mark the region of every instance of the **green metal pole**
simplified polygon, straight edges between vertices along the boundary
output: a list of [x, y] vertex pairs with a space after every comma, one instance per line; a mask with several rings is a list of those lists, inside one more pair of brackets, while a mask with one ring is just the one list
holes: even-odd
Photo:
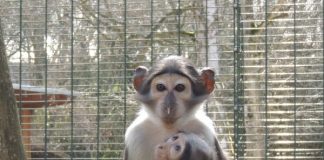
[[[20, 0], [19, 18], [20, 27], [19, 30], [19, 89], [21, 92], [22, 88], [22, 41], [23, 43], [22, 34], [22, 26], [23, 28], [22, 23], [22, 0]], [[20, 112], [21, 114], [22, 104], [22, 94], [20, 91], [19, 95], [19, 99], [20, 99], [18, 107], [19, 109], [19, 114], [20, 124], [21, 122], [21, 116]]]
[[294, 23], [293, 31], [294, 35], [293, 44], [294, 62], [294, 96], [293, 100], [294, 106], [294, 137], [293, 135], [294, 141], [294, 147], [293, 156], [295, 160], [296, 158], [296, 150], [297, 146], [296, 139], [296, 133], [297, 115], [296, 98], [296, 93], [297, 93], [296, 89], [297, 83], [297, 76], [296, 71], [297, 73], [296, 66], [296, 51], [297, 47], [296, 42], [296, 0], [294, 0], [293, 3], [294, 6], [293, 11], [293, 25]]
[[[206, 6], [205, 11], [205, 33], [204, 31], [205, 37], [205, 47], [206, 52], [205, 54], [206, 60], [205, 62], [207, 67], [208, 65], [208, 48], [209, 50], [208, 42], [209, 44], [208, 39], [208, 0], [205, 0], [205, 8]], [[210, 112], [209, 111], [208, 103], [206, 103], [205, 108], [206, 113]]]
[[235, 152], [234, 155], [234, 159], [236, 160], [244, 158], [245, 147], [245, 143], [246, 137], [245, 139], [244, 117], [244, 90], [243, 67], [244, 56], [243, 51], [243, 39], [242, 35], [243, 26], [241, 20], [241, 9], [240, 0], [235, 0], [234, 3], [234, 59], [234, 148]]
[[71, 25], [70, 31], [71, 33], [71, 38], [70, 42], [71, 48], [71, 55], [70, 62], [71, 60], [70, 66], [71, 70], [70, 74], [71, 92], [71, 104], [70, 115], [71, 121], [70, 140], [71, 138], [70, 147], [70, 159], [72, 160], [74, 157], [74, 135], [73, 137], [74, 131], [74, 119], [73, 121], [74, 115], [74, 107], [73, 92], [74, 88], [73, 81], [74, 77], [73, 73], [74, 69], [74, 23], [73, 25], [74, 19], [74, 2], [75, 1], [71, 0], [71, 17], [70, 21]]
[[[22, 45], [23, 41], [22, 34], [22, 26], [23, 28], [22, 21], [22, 0], [20, 0], [19, 13], [19, 26], [20, 24], [19, 31], [19, 88], [20, 92], [22, 89]], [[21, 122], [22, 116], [21, 118], [22, 102], [22, 92], [19, 93], [19, 102], [18, 106], [19, 114], [19, 124], [21, 125], [22, 120]], [[3, 32], [2, 28], [0, 28], [0, 32]], [[20, 154], [23, 155], [27, 155], [24, 153]], [[1, 24], [1, 20], [0, 22]]]
[[44, 59], [45, 65], [45, 84], [45, 116], [44, 129], [45, 131], [44, 136], [45, 134], [44, 140], [44, 144], [45, 160], [47, 159], [48, 155], [47, 151], [48, 149], [47, 143], [48, 139], [48, 130], [47, 126], [48, 122], [48, 108], [47, 91], [47, 73], [48, 69], [47, 58], [47, 37], [48, 31], [47, 33], [48, 21], [48, 16], [47, 18], [48, 10], [48, 5], [47, 0], [45, 0], [45, 36], [44, 43], [45, 55]]
[[124, 0], [124, 134], [126, 131], [127, 122], [126, 124], [127, 117], [127, 0]]
[[[323, 79], [322, 77], [323, 83], [323, 98], [324, 96], [324, 28], [323, 30], [324, 22], [324, 0], [322, 0], [322, 53], [323, 51], [322, 57], [323, 65], [322, 63], [323, 67]], [[323, 103], [322, 106], [322, 127], [324, 131], [324, 103], [324, 102], [321, 103]], [[322, 140], [322, 158], [320, 159], [324, 160], [324, 138]], [[322, 133], [322, 137], [324, 137], [324, 132]]]
[[265, 139], [264, 137], [265, 144], [264, 149], [265, 147], [264, 156], [265, 160], [269, 159], [268, 158], [268, 2], [269, 1], [265, 0], [265, 96], [264, 94], [265, 100]]
[[97, 101], [97, 118], [96, 116], [97, 122], [97, 136], [96, 134], [97, 142], [97, 152], [96, 156], [97, 160], [99, 159], [100, 153], [100, 15], [100, 0], [97, 0], [97, 35], [97, 46], [96, 50], [97, 66]]
[[178, 35], [177, 33], [178, 37], [178, 45], [177, 43], [178, 51], [178, 55], [179, 55], [183, 54], [181, 52], [181, 19], [180, 21], [181, 15], [180, 17], [181, 11], [181, 4], [180, 0], [178, 0], [177, 7], [177, 27]]
[[154, 14], [153, 15], [154, 11], [154, 7], [153, 3], [154, 5], [154, 0], [151, 0], [151, 4], [150, 19], [151, 27], [151, 31], [150, 35], [151, 35], [150, 39], [151, 51], [151, 60], [150, 64], [152, 67], [154, 60], [154, 56], [153, 58], [154, 52], [154, 45], [153, 47], [154, 43], [154, 18], [153, 20], [154, 16], [153, 18]]

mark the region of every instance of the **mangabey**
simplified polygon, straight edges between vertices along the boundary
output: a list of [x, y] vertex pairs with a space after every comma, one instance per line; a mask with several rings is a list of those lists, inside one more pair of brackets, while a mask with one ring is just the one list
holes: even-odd
[[125, 153], [124, 158], [127, 160], [152, 160], [154, 157], [154, 150], [155, 146], [162, 142], [167, 138], [176, 133], [180, 130], [186, 132], [196, 134], [206, 141], [216, 151], [218, 160], [226, 159], [222, 150], [219, 146], [213, 126], [212, 120], [205, 114], [202, 108], [203, 103], [214, 89], [214, 73], [211, 69], [207, 68], [199, 72], [195, 68], [187, 59], [179, 56], [171, 56], [158, 61], [149, 71], [146, 67], [142, 66], [136, 68], [133, 83], [136, 93], [135, 98], [142, 103], [142, 109], [138, 116], [128, 128], [125, 135]]
[[155, 149], [155, 155], [154, 160], [215, 160], [215, 154], [211, 147], [202, 139], [196, 135], [191, 133], [180, 132], [168, 139], [163, 143], [156, 146]]

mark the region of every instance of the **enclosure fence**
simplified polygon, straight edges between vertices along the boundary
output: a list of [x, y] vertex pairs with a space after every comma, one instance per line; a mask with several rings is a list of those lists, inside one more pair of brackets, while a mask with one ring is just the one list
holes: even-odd
[[170, 55], [180, 55], [188, 58], [200, 68], [208, 66], [214, 68], [216, 81], [215, 90], [204, 107], [208, 114], [213, 120], [219, 141], [231, 159], [304, 159], [311, 160], [324, 159], [324, 36], [323, 32], [324, 0], [154, 0], [1, 0], [0, 5], [0, 15], [10, 68], [11, 77], [16, 94], [24, 145], [28, 159], [121, 159], [124, 146], [124, 132], [135, 117], [140, 107], [134, 98], [134, 90], [132, 84], [133, 69], [139, 65], [150, 66], [163, 57]]

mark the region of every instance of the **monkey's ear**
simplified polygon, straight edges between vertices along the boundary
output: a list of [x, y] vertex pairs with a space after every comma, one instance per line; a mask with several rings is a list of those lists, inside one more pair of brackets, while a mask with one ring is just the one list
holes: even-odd
[[214, 85], [215, 81], [214, 76], [215, 75], [214, 71], [210, 68], [205, 68], [203, 69], [202, 69], [201, 73], [201, 77], [204, 82], [204, 86], [208, 94], [210, 94], [214, 89]]
[[134, 73], [134, 77], [133, 82], [134, 88], [137, 90], [135, 91], [139, 91], [141, 87], [145, 77], [147, 75], [148, 69], [144, 66], [139, 66], [135, 69]]

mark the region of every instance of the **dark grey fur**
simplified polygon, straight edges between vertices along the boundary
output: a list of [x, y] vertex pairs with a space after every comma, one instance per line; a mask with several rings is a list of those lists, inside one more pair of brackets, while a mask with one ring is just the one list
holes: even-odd
[[[153, 78], [159, 75], [166, 74], [177, 74], [184, 77], [188, 78], [191, 83], [193, 95], [191, 99], [187, 102], [187, 106], [196, 106], [194, 105], [199, 104], [204, 100], [205, 100], [208, 95], [208, 93], [205, 88], [203, 80], [201, 78], [200, 73], [196, 70], [194, 65], [189, 61], [183, 57], [179, 56], [170, 56], [159, 61], [145, 74], [144, 79], [142, 84], [138, 90], [138, 94], [141, 96], [137, 96], [138, 101], [139, 100], [143, 103], [148, 105], [149, 106], [154, 106], [154, 102], [150, 99], [150, 88]], [[171, 101], [167, 103], [171, 103], [173, 104], [177, 102], [171, 102]], [[140, 71], [143, 72], [144, 70], [140, 68]]]
[[195, 68], [193, 64], [186, 59], [180, 56], [172, 56], [165, 58], [155, 64], [148, 72], [144, 79], [144, 82], [139, 91], [140, 94], [144, 95], [149, 94], [150, 86], [152, 79], [157, 76], [160, 75], [168, 73], [171, 74], [178, 74], [182, 76], [187, 77], [190, 81], [192, 85], [193, 92], [195, 97], [204, 95], [208, 94], [206, 90], [205, 89], [203, 82], [200, 76], [198, 71]]

